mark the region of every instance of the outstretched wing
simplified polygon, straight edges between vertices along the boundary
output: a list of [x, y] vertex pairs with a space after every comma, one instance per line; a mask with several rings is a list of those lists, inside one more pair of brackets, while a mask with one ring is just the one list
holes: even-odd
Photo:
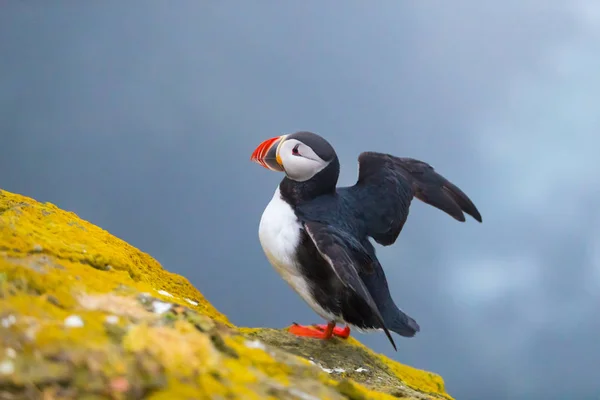
[[368, 235], [381, 245], [390, 245], [395, 242], [407, 219], [411, 202], [414, 197], [445, 212], [460, 222], [465, 222], [464, 212], [470, 215], [479, 222], [483, 222], [481, 216], [476, 207], [466, 194], [455, 185], [439, 174], [427, 163], [409, 158], [401, 158], [386, 154], [374, 152], [364, 152], [359, 155], [359, 174], [357, 182], [353, 187], [349, 188], [353, 196], [357, 198], [357, 204], [361, 204]]
[[[308, 235], [321, 255], [328, 263], [331, 267], [344, 286], [350, 289], [366, 302], [372, 314], [386, 334], [395, 350], [396, 346], [389, 331], [386, 326], [378, 308], [368, 290], [361, 279], [357, 271], [357, 267], [361, 268], [362, 261], [371, 260], [367, 253], [360, 254], [360, 250], [347, 242], [341, 231], [323, 223], [312, 221], [304, 221], [304, 227]], [[363, 259], [357, 259], [357, 255]]]

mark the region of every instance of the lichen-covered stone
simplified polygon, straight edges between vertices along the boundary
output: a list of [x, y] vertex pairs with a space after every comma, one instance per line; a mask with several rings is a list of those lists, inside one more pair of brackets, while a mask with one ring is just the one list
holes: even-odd
[[439, 376], [400, 364], [373, 352], [353, 339], [324, 341], [296, 337], [283, 330], [236, 327], [210, 304], [184, 277], [165, 271], [156, 260], [98, 227], [52, 205], [0, 190], [0, 399], [286, 399], [310, 400], [321, 399], [450, 399]]

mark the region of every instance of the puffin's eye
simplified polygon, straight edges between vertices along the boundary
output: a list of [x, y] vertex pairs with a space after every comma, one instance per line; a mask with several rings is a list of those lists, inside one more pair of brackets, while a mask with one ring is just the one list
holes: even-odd
[[299, 144], [296, 144], [292, 150], [292, 154], [297, 155], [299, 155], [299, 149], [298, 151]]

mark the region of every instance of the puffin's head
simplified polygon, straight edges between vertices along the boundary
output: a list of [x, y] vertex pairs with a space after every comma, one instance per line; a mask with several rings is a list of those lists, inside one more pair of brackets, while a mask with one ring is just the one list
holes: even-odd
[[296, 133], [270, 138], [261, 143], [252, 153], [251, 160], [266, 168], [274, 171], [285, 172], [289, 179], [299, 182], [303, 182], [310, 179], [325, 168], [333, 161], [338, 158], [332, 146], [324, 139], [319, 135], [309, 132], [296, 132]]

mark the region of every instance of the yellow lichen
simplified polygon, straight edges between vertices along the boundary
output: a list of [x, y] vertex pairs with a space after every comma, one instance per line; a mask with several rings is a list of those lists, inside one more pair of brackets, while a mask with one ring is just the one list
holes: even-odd
[[450, 399], [452, 398], [445, 392], [445, 385], [443, 379], [439, 375], [424, 371], [415, 369], [411, 367], [396, 362], [382, 355], [378, 355], [381, 361], [386, 365], [411, 388], [424, 392], [438, 395]]
[[408, 386], [414, 389], [424, 392], [438, 395], [450, 399], [452, 398], [445, 392], [444, 380], [439, 375], [401, 364], [381, 354], [377, 354], [365, 346], [354, 338], [350, 337], [348, 341], [353, 345], [361, 348], [372, 355], [372, 356], [377, 358]]
[[186, 322], [182, 321], [176, 321], [174, 328], [164, 326], [150, 327], [144, 324], [136, 325], [129, 330], [123, 339], [123, 346], [125, 350], [133, 352], [145, 352], [161, 362], [164, 367], [180, 376], [192, 376], [205, 373], [216, 366], [220, 360], [220, 354], [213, 346], [209, 337], [203, 335]]
[[[40, 253], [54, 256], [60, 264], [70, 269], [69, 273], [71, 277], [85, 275], [86, 279], [95, 279], [94, 285], [86, 285], [100, 291], [106, 291], [107, 285], [123, 283], [131, 285], [142, 291], [155, 291], [162, 290], [175, 296], [171, 300], [186, 306], [191, 306], [185, 299], [199, 303], [194, 308], [199, 312], [226, 324], [230, 324], [227, 318], [215, 309], [186, 278], [165, 271], [155, 259], [102, 229], [78, 217], [75, 213], [64, 211], [49, 203], [41, 204], [30, 198], [0, 190], [0, 251], [4, 251], [7, 256], [21, 257], [28, 254]], [[106, 273], [88, 277], [89, 273], [88, 265]], [[124, 281], [124, 275], [115, 271], [124, 271], [130, 278]]]
[[[281, 330], [235, 327], [220, 313], [184, 278], [164, 270], [156, 260], [98, 227], [50, 204], [41, 204], [29, 198], [0, 190], [0, 362], [9, 353], [14, 373], [0, 375], [0, 387], [10, 387], [14, 397], [77, 398], [107, 397], [117, 399], [135, 398], [164, 399], [344, 399], [452, 399], [445, 393], [443, 381], [439, 376], [400, 364], [370, 350], [352, 338], [345, 340], [336, 339], [327, 342], [298, 338]], [[342, 373], [326, 373], [320, 364], [329, 362], [334, 367], [344, 363], [351, 369], [365, 364], [371, 371], [365, 376], [350, 370]]]
[[276, 379], [283, 384], [289, 384], [289, 376], [291, 372], [291, 367], [275, 359], [262, 349], [256, 348], [249, 348], [245, 343], [245, 338], [237, 336], [239, 337], [231, 337], [227, 338], [226, 343], [229, 346], [238, 354], [242, 354], [245, 356], [240, 359], [240, 366], [247, 368], [252, 367], [258, 368], [268, 376]]

